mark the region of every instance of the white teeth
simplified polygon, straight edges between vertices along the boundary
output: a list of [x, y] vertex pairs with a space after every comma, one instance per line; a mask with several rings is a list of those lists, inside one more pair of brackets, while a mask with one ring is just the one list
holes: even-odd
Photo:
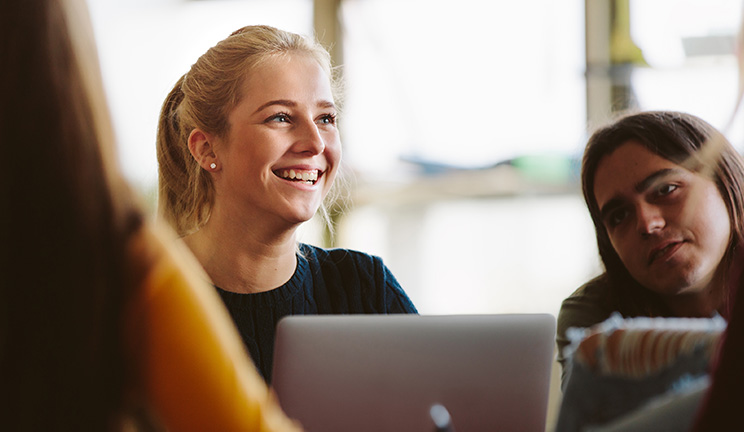
[[318, 170], [303, 171], [291, 169], [289, 170], [283, 170], [276, 173], [281, 177], [290, 180], [294, 180], [312, 183], [316, 182], [319, 174]]

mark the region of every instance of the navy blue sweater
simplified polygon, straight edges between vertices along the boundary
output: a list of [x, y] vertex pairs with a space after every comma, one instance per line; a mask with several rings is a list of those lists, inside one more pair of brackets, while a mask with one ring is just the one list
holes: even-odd
[[259, 372], [269, 383], [271, 378], [275, 332], [278, 321], [286, 315], [418, 313], [415, 307], [392, 274], [379, 257], [345, 249], [324, 249], [301, 243], [297, 267], [293, 276], [287, 283], [270, 291], [251, 294], [241, 294], [217, 289], [235, 323], [249, 353]]

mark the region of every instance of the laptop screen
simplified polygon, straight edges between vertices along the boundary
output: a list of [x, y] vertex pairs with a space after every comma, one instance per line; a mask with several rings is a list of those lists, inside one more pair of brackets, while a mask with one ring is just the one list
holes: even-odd
[[545, 431], [548, 395], [555, 342], [555, 317], [547, 314], [503, 314], [499, 315], [457, 315], [435, 316], [400, 315], [326, 315], [285, 317], [278, 325], [274, 360], [273, 385], [283, 409], [291, 417], [299, 420], [307, 431], [425, 431], [446, 430], [436, 425], [433, 415], [443, 407], [456, 431]]

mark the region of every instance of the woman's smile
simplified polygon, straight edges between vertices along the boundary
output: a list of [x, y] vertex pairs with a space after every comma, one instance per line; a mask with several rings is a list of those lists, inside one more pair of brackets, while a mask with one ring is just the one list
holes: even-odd
[[322, 170], [314, 169], [308, 170], [289, 168], [282, 168], [273, 172], [279, 178], [292, 182], [299, 182], [311, 185], [314, 185], [323, 174]]

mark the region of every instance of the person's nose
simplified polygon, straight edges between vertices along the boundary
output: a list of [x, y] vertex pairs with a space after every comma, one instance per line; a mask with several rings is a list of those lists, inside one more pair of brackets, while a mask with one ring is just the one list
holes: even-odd
[[646, 203], [642, 203], [636, 207], [637, 223], [637, 228], [639, 233], [643, 235], [650, 235], [661, 231], [665, 226], [665, 219], [661, 210], [657, 206]]
[[307, 153], [313, 155], [321, 154], [325, 149], [326, 145], [320, 129], [314, 121], [310, 120], [302, 121], [297, 129], [297, 134], [295, 146], [295, 151], [302, 153]]

